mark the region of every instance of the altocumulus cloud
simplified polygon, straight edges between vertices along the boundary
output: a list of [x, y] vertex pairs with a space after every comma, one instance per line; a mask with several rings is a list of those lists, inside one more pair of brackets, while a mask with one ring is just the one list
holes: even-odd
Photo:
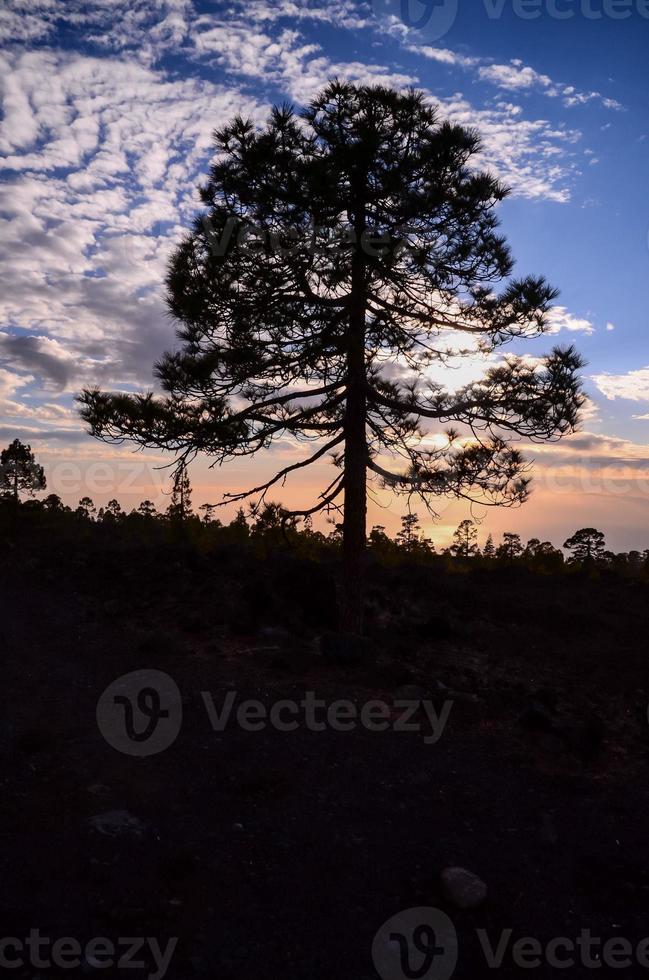
[[[287, 97], [303, 102], [333, 74], [356, 81], [418, 86], [421, 62], [435, 56], [414, 52], [406, 31], [393, 31], [386, 37], [368, 4], [257, 0], [198, 10], [191, 0], [30, 0], [4, 0], [0, 12], [0, 84], [4, 108], [0, 132], [0, 360], [6, 385], [0, 392], [13, 417], [38, 418], [63, 437], [51, 406], [58, 405], [72, 426], [71, 393], [84, 383], [129, 388], [151, 385], [151, 364], [173, 341], [173, 330], [165, 314], [161, 286], [168, 254], [199, 206], [194, 187], [211, 157], [211, 128], [238, 112], [262, 121], [269, 103]], [[576, 170], [574, 155], [581, 136], [573, 127], [527, 117], [523, 107], [510, 101], [478, 104], [454, 89], [429, 93], [447, 118], [480, 128], [485, 141], [481, 163], [497, 171], [520, 197], [566, 202]], [[599, 94], [571, 91], [516, 62], [502, 68], [449, 52], [437, 57], [511, 94], [531, 87], [586, 100]], [[348, 49], [372, 51], [372, 61], [344, 60], [337, 42], [331, 58], [322, 37], [321, 25], [351, 41]], [[590, 324], [560, 309], [552, 329], [590, 331]], [[166, 62], [173, 52], [173, 70]]]

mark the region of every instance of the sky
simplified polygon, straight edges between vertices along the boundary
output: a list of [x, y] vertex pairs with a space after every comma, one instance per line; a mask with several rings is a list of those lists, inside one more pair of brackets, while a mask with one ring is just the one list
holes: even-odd
[[[169, 253], [199, 207], [196, 189], [212, 158], [211, 132], [239, 112], [262, 124], [272, 103], [307, 101], [332, 77], [423, 89], [445, 118], [476, 127], [484, 137], [480, 164], [498, 174], [512, 190], [499, 212], [520, 275], [543, 274], [560, 290], [549, 336], [525, 345], [524, 351], [536, 357], [557, 342], [574, 342], [585, 358], [584, 383], [589, 398], [580, 431], [559, 444], [531, 447], [535, 492], [521, 510], [490, 510], [443, 499], [434, 503], [437, 519], [418, 509], [428, 537], [445, 546], [459, 520], [472, 515], [481, 525], [480, 537], [508, 530], [560, 543], [578, 527], [594, 525], [604, 531], [613, 550], [649, 549], [649, 196], [648, 0], [340, 0], [231, 0], [227, 4], [191, 0], [2, 0], [0, 21], [0, 446], [17, 437], [31, 445], [48, 476], [48, 488], [72, 505], [87, 494], [100, 504], [115, 496], [128, 508], [146, 496], [165, 508], [169, 481], [168, 457], [106, 446], [87, 436], [75, 410], [74, 395], [84, 386], [141, 391], [153, 387], [152, 364], [173, 343], [174, 327], [165, 311], [162, 282]], [[220, 501], [224, 492], [244, 489], [295, 457], [296, 449], [286, 440], [261, 457], [212, 470], [207, 459], [192, 465], [195, 504]], [[310, 506], [330, 479], [325, 464], [309, 470], [274, 496], [286, 504]], [[406, 504], [377, 488], [370, 503], [370, 523], [397, 529]], [[443, 381], [452, 389], [476, 374], [475, 363], [449, 370]]]

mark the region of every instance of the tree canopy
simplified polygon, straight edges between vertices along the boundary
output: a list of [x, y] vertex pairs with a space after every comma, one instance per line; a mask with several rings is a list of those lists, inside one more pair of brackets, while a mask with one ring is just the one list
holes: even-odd
[[574, 533], [571, 537], [566, 540], [563, 547], [572, 552], [571, 560], [583, 564], [589, 564], [602, 558], [605, 550], [605, 535], [600, 531], [594, 528], [582, 528]]
[[32, 497], [35, 492], [46, 489], [46, 480], [42, 466], [37, 463], [30, 446], [23, 444], [17, 437], [11, 444], [0, 453], [0, 495], [10, 496], [17, 504], [21, 492], [25, 492]]

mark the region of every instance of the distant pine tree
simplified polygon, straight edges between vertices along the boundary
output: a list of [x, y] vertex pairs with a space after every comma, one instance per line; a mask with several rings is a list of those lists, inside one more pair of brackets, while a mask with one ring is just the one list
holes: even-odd
[[523, 552], [523, 545], [519, 534], [512, 532], [504, 532], [502, 541], [497, 550], [497, 557], [506, 561], [512, 561], [520, 556]]
[[77, 509], [77, 515], [88, 520], [93, 520], [97, 512], [97, 511], [93, 501], [90, 497], [84, 496], [79, 501]]
[[456, 530], [453, 537], [453, 542], [450, 548], [450, 553], [457, 557], [466, 558], [473, 557], [477, 555], [479, 551], [477, 541], [477, 528], [474, 522], [469, 519], [465, 519], [460, 524]]
[[421, 535], [421, 529], [418, 515], [413, 513], [409, 513], [401, 516], [401, 529], [396, 536], [398, 542], [407, 550], [412, 550], [415, 545], [419, 542]]
[[136, 511], [138, 515], [147, 519], [153, 519], [157, 517], [157, 512], [154, 503], [150, 500], [146, 499], [140, 503]]
[[36, 492], [46, 489], [46, 482], [43, 467], [37, 463], [30, 446], [21, 443], [19, 439], [14, 439], [12, 443], [0, 453], [0, 495], [13, 499], [14, 504], [18, 504], [20, 494], [24, 492], [31, 496]]
[[572, 552], [570, 560], [574, 563], [589, 565], [603, 558], [605, 550], [605, 535], [599, 530], [592, 528], [584, 528], [577, 531], [568, 539], [564, 543], [563, 547]]
[[209, 525], [215, 523], [220, 526], [222, 522], [215, 520], [215, 514], [218, 509], [218, 505], [206, 503], [199, 506], [199, 511], [202, 512], [202, 521], [205, 525]]
[[173, 477], [173, 484], [170, 504], [167, 510], [167, 515], [170, 520], [181, 523], [185, 523], [192, 514], [192, 501], [191, 503], [192, 491], [188, 469], [186, 464], [183, 460], [175, 471]]
[[126, 516], [118, 500], [116, 499], [110, 499], [105, 508], [101, 508], [96, 518], [101, 522], [109, 524], [114, 523], [121, 523]]

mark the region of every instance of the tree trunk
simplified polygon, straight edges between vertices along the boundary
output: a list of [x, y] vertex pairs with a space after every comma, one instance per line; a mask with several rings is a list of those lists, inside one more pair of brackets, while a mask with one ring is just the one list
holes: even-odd
[[365, 393], [363, 385], [353, 381], [348, 389], [344, 428], [345, 436], [345, 477], [343, 536], [343, 570], [341, 608], [341, 628], [345, 632], [361, 635], [363, 628], [365, 559], [366, 539], [366, 471], [367, 451], [365, 427]]
[[[361, 635], [363, 630], [366, 535], [366, 488], [367, 476], [365, 330], [365, 309], [363, 257], [358, 253], [353, 257], [351, 303], [347, 363], [348, 376], [344, 425], [345, 446], [344, 461], [343, 571], [341, 605], [341, 628], [344, 632]], [[364, 223], [364, 215], [358, 215], [356, 222], [356, 241], [360, 244]]]

